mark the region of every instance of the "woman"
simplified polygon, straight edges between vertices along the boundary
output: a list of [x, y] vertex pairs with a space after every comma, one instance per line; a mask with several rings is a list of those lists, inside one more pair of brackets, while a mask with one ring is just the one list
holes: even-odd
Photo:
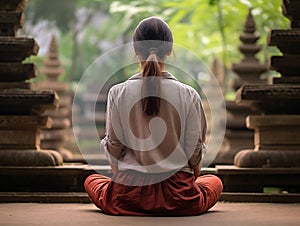
[[193, 88], [180, 82], [170, 73], [163, 71], [165, 58], [171, 54], [173, 46], [173, 37], [170, 29], [164, 21], [154, 16], [141, 21], [137, 27], [133, 37], [134, 49], [141, 62], [142, 72], [133, 76], [126, 81], [111, 88], [108, 96], [106, 137], [101, 141], [101, 146], [105, 151], [112, 167], [113, 175], [112, 179], [98, 174], [94, 174], [88, 177], [85, 182], [85, 189], [96, 206], [106, 213], [116, 215], [184, 216], [204, 213], [216, 203], [222, 191], [222, 183], [218, 177], [211, 175], [199, 176], [202, 154], [205, 148], [206, 120], [199, 95]]

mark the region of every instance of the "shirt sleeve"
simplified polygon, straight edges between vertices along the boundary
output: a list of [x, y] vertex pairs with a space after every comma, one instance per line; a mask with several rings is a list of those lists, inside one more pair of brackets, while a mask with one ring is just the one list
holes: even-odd
[[[124, 146], [120, 140], [123, 138], [117, 137], [123, 134], [119, 115], [116, 105], [114, 101], [114, 93], [112, 89], [111, 89], [108, 95], [107, 101], [106, 120], [106, 136], [101, 140], [100, 145], [100, 149], [102, 149], [105, 153], [107, 158], [110, 163], [116, 163], [122, 156], [124, 152]], [[112, 120], [114, 120], [114, 123], [112, 123]]]
[[195, 92], [192, 98], [192, 103], [189, 108], [189, 112], [187, 116], [186, 122], [185, 139], [185, 147], [187, 150], [189, 158], [189, 167], [194, 168], [201, 160], [206, 151], [205, 141], [206, 137], [207, 125], [206, 119], [201, 100], [199, 94]]

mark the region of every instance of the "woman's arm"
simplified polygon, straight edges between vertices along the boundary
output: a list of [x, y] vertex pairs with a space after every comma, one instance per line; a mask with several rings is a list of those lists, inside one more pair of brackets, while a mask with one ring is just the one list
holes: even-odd
[[188, 116], [186, 120], [186, 131], [185, 135], [186, 139], [186, 143], [185, 147], [189, 153], [189, 165], [194, 172], [195, 178], [199, 177], [202, 156], [206, 150], [204, 142], [205, 142], [206, 136], [207, 124], [205, 114], [202, 105], [200, 97], [197, 92], [193, 97], [193, 103], [190, 108]]
[[[124, 145], [120, 140], [117, 135], [118, 133], [118, 135], [122, 134], [120, 122], [120, 117], [115, 104], [114, 101], [114, 94], [113, 87], [109, 92], [107, 101], [106, 120], [106, 134], [105, 138], [101, 140], [100, 146], [103, 148], [107, 158], [110, 163], [112, 170], [114, 174], [119, 171], [118, 170], [118, 160], [123, 156], [124, 152]], [[118, 126], [114, 126], [118, 128], [113, 127], [113, 124]], [[114, 120], [114, 123], [112, 123], [112, 120]], [[117, 134], [116, 132], [117, 129]]]

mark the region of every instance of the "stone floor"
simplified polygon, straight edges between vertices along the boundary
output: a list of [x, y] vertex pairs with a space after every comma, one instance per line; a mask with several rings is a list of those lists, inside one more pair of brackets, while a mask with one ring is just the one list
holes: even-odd
[[86, 225], [93, 226], [97, 225], [118, 226], [133, 226], [137, 225], [150, 226], [180, 226], [184, 225], [191, 226], [241, 226], [300, 226], [300, 203], [296, 204], [252, 203], [228, 203], [220, 202], [207, 213], [201, 216], [189, 217], [130, 217], [110, 216], [103, 214], [92, 204], [51, 204], [29, 203], [4, 203], [0, 204], [0, 225], [3, 226], [46, 226], [61, 225], [66, 226], [70, 225], [75, 226], [82, 226]]

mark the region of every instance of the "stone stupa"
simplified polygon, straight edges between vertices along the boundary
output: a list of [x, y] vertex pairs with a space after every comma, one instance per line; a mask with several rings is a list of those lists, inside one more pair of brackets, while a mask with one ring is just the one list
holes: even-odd
[[41, 146], [46, 149], [52, 149], [57, 151], [63, 156], [64, 160], [68, 160], [72, 159], [72, 153], [68, 150], [64, 148], [64, 144], [69, 140], [70, 136], [70, 129], [71, 125], [70, 118], [72, 102], [72, 98], [68, 90], [68, 84], [59, 80], [59, 77], [64, 73], [64, 69], [61, 66], [61, 62], [59, 58], [57, 42], [55, 37], [53, 36], [50, 43], [48, 54], [40, 70], [46, 77], [46, 81], [40, 81], [37, 85], [38, 90], [52, 90], [56, 91], [59, 97], [59, 107], [56, 111], [50, 110], [47, 111], [43, 114], [52, 117], [52, 127], [41, 131]]
[[31, 63], [22, 63], [27, 57], [38, 54], [39, 47], [33, 38], [20, 37], [16, 37], [16, 31], [24, 25], [24, 12], [28, 3], [26, 0], [2, 0], [0, 3], [0, 82], [0, 166], [54, 166], [62, 164], [62, 157], [56, 151], [40, 150], [40, 128], [49, 128], [51, 125], [51, 120], [46, 116], [42, 116], [42, 113], [48, 109], [55, 109], [58, 103], [58, 99], [55, 91], [35, 91], [31, 90], [31, 83], [27, 81], [36, 76], [37, 71], [35, 65]]
[[[267, 72], [267, 65], [260, 63], [256, 56], [257, 53], [261, 50], [262, 46], [257, 44], [260, 36], [256, 31], [256, 27], [254, 19], [250, 8], [243, 28], [243, 32], [240, 36], [241, 45], [238, 47], [243, 57], [239, 63], [232, 64], [232, 70], [237, 74], [237, 78], [234, 79], [232, 87], [236, 91], [242, 84], [262, 84], [266, 82], [265, 80], [261, 78], [261, 74]], [[224, 149], [221, 149], [214, 162], [216, 164], [233, 164], [235, 154], [241, 150], [247, 148], [253, 148], [254, 133], [246, 127], [245, 118], [250, 114], [258, 113], [246, 106], [241, 106], [236, 104], [235, 101], [226, 101], [227, 117], [227, 121], [225, 139], [226, 144]]]
[[238, 153], [235, 158], [235, 165], [241, 167], [292, 168], [300, 168], [300, 71], [300, 66], [299, 62], [300, 58], [300, 6], [299, 1], [293, 0], [288, 1], [283, 1], [282, 7], [284, 15], [288, 17], [291, 22], [291, 28], [286, 30], [280, 29], [271, 31], [269, 35], [268, 42], [270, 46], [275, 46], [282, 52], [282, 56], [272, 56], [270, 64], [272, 69], [282, 74], [280, 78], [274, 78], [272, 85], [245, 85], [240, 88], [237, 94], [237, 104], [247, 106], [262, 112], [262, 114], [251, 115], [247, 117], [247, 127], [255, 130], [254, 149], [247, 149]]

